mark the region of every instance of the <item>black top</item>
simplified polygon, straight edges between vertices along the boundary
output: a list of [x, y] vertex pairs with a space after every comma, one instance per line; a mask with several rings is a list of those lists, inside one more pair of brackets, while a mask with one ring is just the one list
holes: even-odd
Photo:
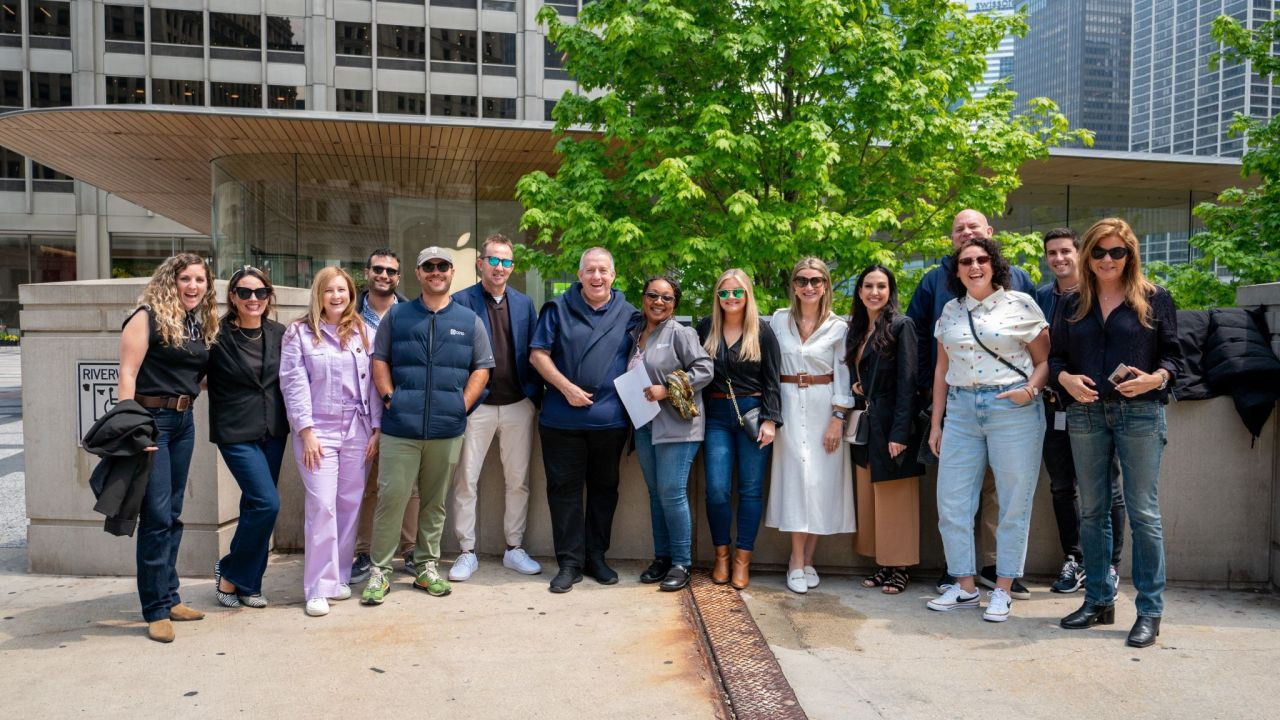
[[[1177, 376], [1182, 354], [1177, 338], [1176, 312], [1172, 298], [1164, 288], [1158, 286], [1149, 299], [1153, 328], [1144, 327], [1133, 308], [1126, 302], [1114, 309], [1104, 323], [1099, 304], [1095, 302], [1088, 315], [1075, 324], [1070, 321], [1078, 306], [1079, 294], [1070, 294], [1059, 299], [1061, 307], [1051, 328], [1050, 381], [1061, 391], [1058, 376], [1063, 371], [1073, 374], [1084, 374], [1092, 380], [1100, 398], [1104, 400], [1156, 400], [1167, 403], [1170, 387]], [[1155, 390], [1130, 398], [1124, 398], [1107, 379], [1121, 362], [1149, 373], [1163, 367], [1170, 375], [1170, 382], [1164, 390]], [[1067, 405], [1074, 401], [1070, 394], [1063, 391], [1060, 396]]]
[[[926, 469], [916, 461], [922, 436], [914, 425], [918, 350], [914, 323], [909, 317], [897, 316], [890, 325], [893, 341], [886, 354], [879, 352], [871, 344], [864, 348], [853, 375], [854, 380], [859, 379], [870, 401], [868, 442], [864, 445], [851, 445], [854, 464], [869, 468], [872, 482], [880, 482], [924, 475]], [[904, 445], [908, 448], [896, 457], [891, 457], [888, 450], [889, 441]]]
[[[284, 437], [290, 432], [279, 380], [279, 365], [284, 325], [264, 318], [261, 328], [242, 331], [233, 327], [229, 320], [222, 320], [220, 339], [211, 351], [208, 375], [210, 438], [212, 442], [221, 444], [259, 441], [268, 437]], [[260, 333], [262, 338], [249, 340]], [[254, 358], [255, 350], [261, 355]]]
[[144, 306], [136, 309], [125, 321], [125, 325], [139, 312], [145, 311], [148, 319], [149, 334], [147, 351], [139, 368], [135, 384], [135, 393], [146, 396], [173, 397], [183, 395], [194, 397], [200, 393], [199, 383], [204, 376], [209, 362], [209, 352], [200, 333], [200, 323], [192, 313], [187, 313], [186, 324], [188, 336], [183, 346], [175, 347], [166, 345], [158, 329], [153, 312], [149, 307]]
[[518, 378], [509, 309], [510, 302], [505, 298], [499, 303], [487, 292], [482, 292], [492, 332], [492, 348], [495, 365], [491, 370], [487, 393], [482, 404], [499, 406], [512, 404], [526, 398]]
[[[714, 376], [706, 391], [724, 393], [729, 393], [729, 384], [726, 378], [733, 383], [733, 391], [738, 396], [761, 394], [761, 418], [774, 421], [778, 428], [782, 426], [780, 390], [780, 349], [775, 335], [765, 321], [759, 324], [760, 361], [738, 360], [742, 342], [741, 336], [730, 348], [723, 341], [714, 357]], [[698, 323], [697, 331], [700, 342], [705, 342], [710, 330], [711, 318], [705, 318]]]

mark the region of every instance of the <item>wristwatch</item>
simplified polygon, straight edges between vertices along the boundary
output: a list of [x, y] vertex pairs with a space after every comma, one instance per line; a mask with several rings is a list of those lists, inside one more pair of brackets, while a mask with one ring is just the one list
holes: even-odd
[[841, 410], [834, 410], [831, 414], [833, 418], [838, 419], [842, 421], [846, 420], [847, 416], [845, 412]]
[[384, 405], [390, 404], [392, 397], [392, 393], [387, 393], [383, 395], [382, 394], [381, 399]]

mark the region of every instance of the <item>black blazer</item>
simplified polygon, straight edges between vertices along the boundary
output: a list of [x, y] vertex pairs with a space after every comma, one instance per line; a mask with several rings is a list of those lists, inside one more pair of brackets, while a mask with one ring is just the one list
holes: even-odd
[[[891, 328], [895, 342], [888, 355], [883, 355], [870, 346], [866, 348], [853, 376], [855, 382], [860, 377], [871, 404], [868, 442], [866, 446], [851, 446], [856, 465], [869, 466], [873, 483], [923, 475], [925, 470], [916, 460], [922, 435], [914, 430], [917, 346], [914, 323], [904, 315], [894, 319]], [[907, 449], [895, 458], [890, 457], [888, 447], [890, 441], [906, 445]]]
[[261, 376], [255, 377], [231, 334], [235, 331], [228, 320], [222, 320], [220, 338], [211, 350], [207, 377], [210, 402], [210, 440], [217, 444], [253, 442], [269, 437], [285, 437], [289, 431], [287, 417], [279, 382], [279, 368], [282, 339], [285, 329], [282, 324], [263, 318], [262, 329], [265, 335], [264, 361]]

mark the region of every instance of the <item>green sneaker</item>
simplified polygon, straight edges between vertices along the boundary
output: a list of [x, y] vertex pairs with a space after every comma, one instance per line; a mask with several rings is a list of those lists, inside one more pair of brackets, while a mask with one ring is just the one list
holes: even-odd
[[451, 585], [438, 573], [436, 561], [426, 561], [414, 582], [414, 587], [424, 590], [431, 595], [439, 597], [451, 594]]
[[370, 569], [370, 575], [361, 597], [362, 604], [369, 605], [378, 605], [382, 604], [389, 589], [389, 584], [386, 578], [378, 566]]

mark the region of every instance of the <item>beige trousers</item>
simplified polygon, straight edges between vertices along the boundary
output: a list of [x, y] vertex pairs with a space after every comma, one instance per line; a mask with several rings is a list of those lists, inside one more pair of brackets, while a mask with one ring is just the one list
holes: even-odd
[[506, 545], [513, 547], [522, 545], [527, 522], [529, 490], [529, 469], [536, 410], [528, 398], [515, 403], [499, 406], [481, 404], [469, 415], [459, 463], [454, 478], [453, 520], [459, 548], [464, 552], [476, 550], [476, 530], [477, 486], [485, 458], [496, 433], [498, 438], [505, 483], [504, 532]]

